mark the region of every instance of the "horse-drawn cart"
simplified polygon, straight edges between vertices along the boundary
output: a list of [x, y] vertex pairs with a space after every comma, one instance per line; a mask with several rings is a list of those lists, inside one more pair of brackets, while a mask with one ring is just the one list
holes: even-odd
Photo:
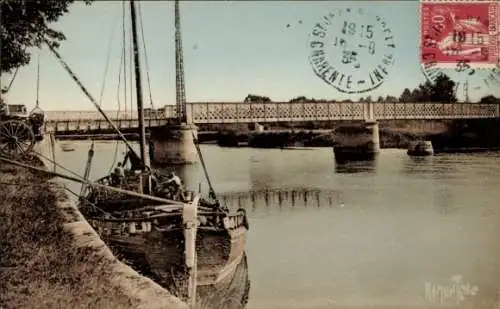
[[42, 110], [37, 108], [28, 113], [25, 105], [11, 105], [0, 101], [0, 155], [1, 155], [13, 158], [23, 156], [31, 152], [37, 140], [43, 139], [43, 134], [44, 114]]

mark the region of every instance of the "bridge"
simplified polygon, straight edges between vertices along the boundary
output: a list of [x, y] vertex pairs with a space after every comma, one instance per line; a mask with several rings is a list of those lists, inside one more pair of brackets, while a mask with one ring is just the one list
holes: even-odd
[[[291, 103], [285, 102], [249, 103], [237, 102], [199, 102], [195, 103], [186, 103], [184, 111], [187, 123], [198, 124], [260, 123], [279, 122], [377, 120], [423, 120], [491, 118], [500, 118], [500, 104], [458, 103], [394, 103], [336, 102], [297, 102]], [[110, 125], [98, 111], [45, 111], [45, 117], [46, 121], [45, 128], [47, 132], [90, 132], [96, 130], [111, 129]], [[150, 127], [161, 127], [172, 123], [178, 116], [178, 109], [176, 105], [166, 105], [163, 109], [145, 112], [146, 125]], [[138, 127], [137, 113], [128, 111], [105, 111], [120, 129], [132, 129]]]

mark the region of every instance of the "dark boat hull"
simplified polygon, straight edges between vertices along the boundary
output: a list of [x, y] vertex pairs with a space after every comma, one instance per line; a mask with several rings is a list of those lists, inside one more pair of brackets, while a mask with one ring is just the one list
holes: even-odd
[[[187, 283], [188, 273], [185, 264], [185, 253], [184, 231], [180, 228], [167, 231], [154, 230], [143, 232], [138, 229], [133, 233], [128, 232], [119, 235], [116, 228], [109, 228], [110, 223], [91, 218], [90, 222], [116, 255], [137, 270], [149, 276], [154, 280], [182, 299], [187, 298]], [[197, 276], [198, 296], [205, 300], [215, 289], [221, 293], [226, 289], [221, 290], [217, 287], [234, 284], [234, 279], [241, 264], [245, 262], [246, 269], [246, 259], [244, 251], [246, 227], [242, 225], [233, 228], [199, 227], [197, 231], [196, 245], [197, 261]], [[233, 294], [243, 295], [241, 291], [247, 289], [247, 282], [240, 277], [239, 281], [245, 281], [234, 288]], [[212, 295], [210, 299], [222, 301], [224, 297]], [[212, 308], [223, 308], [218, 305]]]
[[417, 141], [411, 143], [408, 148], [407, 153], [410, 156], [430, 156], [434, 155], [434, 150], [431, 142], [429, 141]]

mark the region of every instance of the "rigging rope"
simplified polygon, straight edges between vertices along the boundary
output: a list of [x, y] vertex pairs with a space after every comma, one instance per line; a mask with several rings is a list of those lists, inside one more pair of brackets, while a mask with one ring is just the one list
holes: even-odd
[[99, 100], [99, 105], [102, 106], [102, 101], [104, 93], [106, 82], [107, 73], [109, 68], [110, 57], [112, 49], [112, 44], [115, 32], [116, 22], [118, 14], [115, 14], [115, 16], [113, 20], [113, 25], [112, 30], [110, 36], [107, 54], [105, 65], [104, 75], [101, 87], [100, 97]]
[[[91, 201], [86, 200], [85, 202], [90, 205], [95, 209], [111, 217], [112, 218], [116, 218], [110, 213], [105, 211], [97, 206], [93, 203], [89, 202]], [[73, 191], [66, 186], [63, 187], [67, 190], [67, 191], [75, 196], [75, 197], [80, 198], [82, 197], [78, 195], [78, 194]]]
[[37, 73], [36, 90], [36, 108], [39, 108], [39, 95], [40, 77], [40, 51], [38, 51], [37, 56]]
[[[121, 55], [119, 72], [118, 77], [117, 94], [116, 92], [118, 108], [117, 115], [117, 117], [120, 113], [121, 107], [120, 93], [120, 89], [122, 76], [122, 69], [123, 61], [122, 61], [125, 56], [125, 51], [126, 50], [122, 49], [122, 53]], [[110, 174], [113, 168], [116, 163], [117, 155], [118, 155], [119, 141], [116, 141], [115, 146], [114, 154], [113, 157], [113, 161], [108, 172], [108, 174]]]
[[96, 101], [81, 82], [73, 71], [69, 68], [68, 64], [64, 61], [60, 55], [51, 44], [43, 37], [44, 42], [48, 47], [51, 52], [52, 52], [59, 62], [72, 78], [77, 84], [87, 97], [94, 105], [104, 117], [112, 127], [116, 131], [127, 146], [130, 151], [136, 156], [139, 157], [137, 153], [132, 147], [130, 143], [116, 126], [109, 118], [104, 112]]
[[[139, 193], [132, 191], [101, 184], [95, 182], [89, 181], [84, 182], [93, 187], [120, 193], [139, 198], [141, 198], [166, 204], [169, 206], [162, 206], [165, 207], [172, 207], [172, 209], [177, 209], [178, 206], [183, 206], [184, 203], [177, 201], [169, 199], [158, 197], [151, 195]], [[63, 174], [49, 171], [43, 168], [32, 166], [18, 161], [12, 160], [0, 155], [0, 160], [14, 165], [55, 177], [59, 177], [68, 180], [80, 183], [84, 181], [79, 177], [77, 178]]]
[[130, 98], [129, 96], [130, 102], [130, 109], [131, 119], [134, 118], [134, 107], [133, 102], [134, 104], [133, 85], [133, 78], [135, 77], [133, 56], [132, 40], [133, 42], [132, 26], [133, 25], [129, 24], [129, 35], [128, 40], [129, 38], [129, 44], [128, 48], [129, 52], [129, 78]]
[[149, 91], [149, 97], [150, 101], [151, 109], [154, 109], [154, 106], [152, 96], [151, 86], [149, 74], [149, 67], [148, 62], [147, 51], [146, 47], [145, 40], [142, 17], [141, 3], [139, 2], [138, 8], [139, 22], [141, 32], [141, 36], [143, 45], [144, 56], [145, 60], [145, 64], [147, 80]]
[[122, 44], [123, 62], [123, 66], [124, 90], [124, 99], [125, 113], [125, 117], [127, 114], [127, 64], [126, 43], [126, 4], [124, 0], [122, 3]]
[[[120, 114], [121, 110], [120, 91], [121, 81], [122, 66], [125, 61], [124, 56], [125, 58], [125, 32], [124, 34], [125, 28], [125, 1], [122, 4], [122, 44], [120, 62], [118, 77], [118, 81], [116, 97], [118, 106], [116, 117], [121, 120]], [[113, 168], [116, 163], [117, 155], [118, 153], [119, 141], [115, 141], [115, 148], [112, 163], [107, 173], [110, 174]], [[125, 83], [125, 101], [126, 99], [126, 81]], [[94, 145], [92, 143], [92, 148]], [[126, 110], [126, 103], [125, 108]], [[125, 75], [125, 69], [124, 72]]]
[[3, 91], [0, 92], [4, 93], [7, 93], [10, 89], [17, 75], [19, 68], [18, 66], [15, 70], [11, 80], [8, 85], [7, 88], [1, 90]]
[[71, 174], [76, 177], [80, 178], [83, 182], [84, 179], [80, 175], [73, 171], [66, 168], [54, 160], [49, 158], [41, 153], [34, 150], [32, 150], [32, 152], [46, 160], [50, 162], [49, 163], [53, 164], [58, 167], [59, 167], [63, 170]]

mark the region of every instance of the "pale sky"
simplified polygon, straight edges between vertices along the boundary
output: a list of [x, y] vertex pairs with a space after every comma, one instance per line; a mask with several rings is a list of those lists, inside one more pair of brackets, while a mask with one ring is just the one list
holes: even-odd
[[[375, 99], [380, 95], [392, 95], [399, 96], [405, 87], [412, 89], [425, 80], [419, 65], [419, 1], [384, 2], [363, 1], [302, 1], [211, 1], [181, 2], [181, 17], [187, 102], [240, 102], [250, 93], [268, 96], [274, 101], [286, 101], [297, 96], [334, 99], [357, 99], [370, 95]], [[339, 92], [315, 75], [309, 61], [309, 36], [314, 26], [325, 14], [348, 7], [355, 9], [362, 7], [371, 14], [381, 16], [387, 23], [393, 34], [396, 47], [394, 51], [395, 63], [382, 86], [368, 93], [349, 95]], [[107, 54], [111, 42], [110, 61], [102, 105], [104, 109], [116, 109], [118, 105], [116, 97], [122, 44], [122, 1], [97, 1], [91, 6], [86, 6], [81, 2], [75, 3], [67, 14], [54, 27], [64, 32], [68, 39], [61, 44], [60, 53], [95, 98], [99, 100], [104, 74]], [[156, 107], [175, 103], [174, 1], [141, 1], [136, 3], [141, 5], [153, 99]], [[40, 93], [41, 108], [47, 110], [95, 110], [92, 105], [46, 47], [40, 53], [41, 76]], [[7, 97], [8, 102], [34, 106], [36, 95], [36, 52], [31, 63], [20, 70]], [[473, 99], [489, 94], [500, 96], [499, 88], [475, 92], [471, 89], [470, 94]], [[142, 74], [145, 105], [149, 107], [149, 94], [146, 75]], [[126, 16], [126, 28], [130, 26], [129, 15]], [[9, 78], [2, 76], [2, 84]], [[142, 57], [142, 68], [146, 64]]]

